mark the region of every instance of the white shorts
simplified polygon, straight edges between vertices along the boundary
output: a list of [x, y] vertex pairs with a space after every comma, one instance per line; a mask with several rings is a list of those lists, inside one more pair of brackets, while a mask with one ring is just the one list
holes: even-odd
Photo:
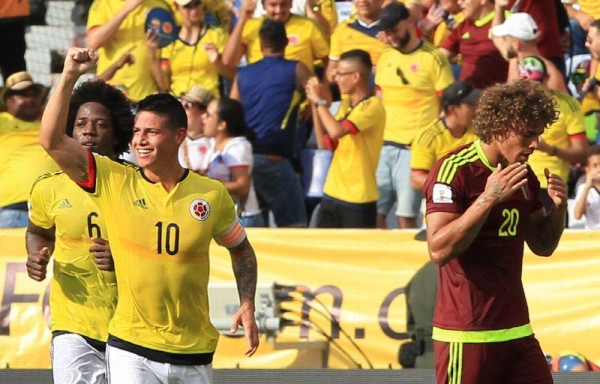
[[155, 384], [180, 383], [209, 384], [213, 384], [213, 375], [212, 364], [200, 365], [175, 365], [168, 363], [157, 362], [127, 351], [117, 348], [113, 346], [107, 345], [106, 354], [108, 369], [108, 384]]
[[107, 383], [106, 374], [105, 354], [93, 348], [81, 335], [68, 333], [55, 336], [52, 340], [51, 351], [53, 378], [55, 384], [70, 384], [74, 383], [83, 384], [103, 384]]

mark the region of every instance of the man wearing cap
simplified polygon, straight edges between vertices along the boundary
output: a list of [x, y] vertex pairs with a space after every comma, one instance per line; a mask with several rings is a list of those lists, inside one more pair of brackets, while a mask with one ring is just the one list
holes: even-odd
[[493, 84], [505, 82], [508, 71], [508, 65], [499, 52], [489, 37], [489, 33], [495, 13], [494, 12], [494, 0], [465, 0], [460, 3], [465, 18], [464, 22], [457, 25], [441, 44], [440, 48], [449, 59], [461, 54], [462, 58], [460, 80], [468, 81], [478, 88], [483, 89]]
[[[569, 178], [571, 164], [585, 163], [588, 145], [584, 122], [584, 117], [579, 102], [571, 96], [562, 92], [552, 91], [552, 95], [555, 101], [555, 108], [558, 113], [558, 119], [545, 130], [540, 136], [538, 147], [529, 157], [529, 164], [539, 180], [541, 185], [541, 195], [547, 209], [550, 209], [552, 202], [547, 190], [548, 186], [544, 173], [545, 168], [558, 175], [566, 182]], [[536, 56], [529, 56], [521, 59], [518, 65], [518, 77], [542, 83], [547, 89], [548, 72], [545, 65], [546, 61]]]
[[2, 90], [1, 97], [7, 108], [7, 112], [0, 112], [0, 228], [27, 227], [27, 199], [33, 182], [42, 174], [53, 171], [59, 168], [39, 144], [38, 139], [43, 100], [47, 91], [42, 85], [35, 83], [27, 72], [17, 72], [6, 79], [5, 86]]
[[[145, 41], [146, 36], [145, 25], [147, 15], [152, 9], [159, 8], [171, 12], [169, 4], [164, 0], [95, 0], [90, 9], [87, 26], [87, 47], [98, 51], [99, 57], [97, 69], [97, 73], [102, 73], [128, 52], [133, 56], [133, 62], [117, 71], [109, 83], [123, 91], [132, 101], [137, 102], [146, 96], [158, 92], [158, 87], [152, 76], [148, 51]], [[160, 23], [163, 30], [167, 30], [168, 26], [162, 24], [162, 20], [157, 19], [153, 22]], [[175, 28], [175, 24], [171, 23], [171, 28]]]
[[187, 114], [188, 122], [187, 136], [179, 148], [179, 162], [182, 167], [198, 172], [202, 171], [204, 158], [210, 147], [210, 138], [204, 135], [204, 121], [202, 117], [207, 111], [207, 105], [216, 98], [211, 92], [199, 86], [193, 86], [184, 94], [179, 98]]
[[405, 5], [397, 2], [393, 2], [382, 8], [379, 24], [391, 46], [382, 53], [376, 67], [375, 83], [386, 112], [386, 123], [384, 131], [384, 145], [381, 152], [377, 173], [377, 182], [379, 193], [378, 208], [378, 227], [384, 228], [387, 215], [396, 201], [397, 205], [396, 213], [400, 228], [415, 228], [423, 194], [412, 189], [410, 185], [410, 146], [417, 135], [439, 117], [439, 94], [454, 81], [453, 75], [448, 61], [440, 51], [428, 42], [421, 39], [417, 36], [414, 23]]
[[[491, 29], [492, 40], [502, 55], [509, 63], [508, 81], [518, 78], [518, 64], [521, 59], [528, 56], [533, 56], [542, 57], [536, 43], [536, 39], [540, 33], [536, 22], [528, 13], [513, 13], [502, 24], [496, 25]], [[561, 73], [552, 62], [546, 58], [542, 58], [545, 64], [547, 71], [547, 85], [550, 89], [569, 94], [564, 79]]]
[[442, 116], [422, 132], [416, 139], [411, 147], [411, 185], [414, 190], [422, 191], [426, 179], [435, 162], [449, 152], [461, 146], [472, 142], [477, 138], [471, 128], [472, 119], [475, 113], [475, 106], [481, 92], [468, 82], [458, 81], [447, 87], [441, 98], [442, 108]]

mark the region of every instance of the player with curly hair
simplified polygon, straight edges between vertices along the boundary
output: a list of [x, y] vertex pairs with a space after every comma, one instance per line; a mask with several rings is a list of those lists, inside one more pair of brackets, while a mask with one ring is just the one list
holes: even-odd
[[542, 256], [551, 256], [563, 232], [567, 205], [567, 185], [559, 176], [546, 171], [549, 194], [555, 206], [548, 212], [544, 210], [540, 194], [540, 183], [526, 161], [538, 146], [540, 134], [556, 119], [553, 98], [539, 83], [526, 80], [517, 80], [508, 84], [499, 84], [486, 89], [479, 100], [473, 127], [480, 139], [445, 156], [436, 163], [425, 184], [427, 211], [427, 239], [431, 259], [440, 266], [438, 291], [433, 324], [436, 383], [553, 383], [549, 368], [530, 324], [527, 304], [521, 279], [522, 263], [525, 241], [533, 253]]

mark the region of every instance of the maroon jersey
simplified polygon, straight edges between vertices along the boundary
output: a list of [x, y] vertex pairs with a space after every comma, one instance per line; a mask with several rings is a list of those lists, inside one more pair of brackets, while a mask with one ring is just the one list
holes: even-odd
[[[501, 330], [529, 324], [529, 315], [521, 279], [523, 254], [526, 226], [530, 215], [543, 207], [539, 194], [540, 185], [534, 173], [529, 167], [526, 186], [512, 195], [508, 200], [493, 207], [478, 235], [467, 250], [440, 268], [438, 293], [433, 325], [439, 328], [451, 330]], [[425, 184], [427, 214], [435, 212], [464, 213], [484, 190], [487, 180], [493, 170], [481, 148], [480, 140], [468, 146], [462, 147], [445, 156], [436, 163]]]
[[491, 27], [494, 14], [492, 13], [479, 20], [475, 21], [467, 19], [455, 27], [442, 43], [440, 47], [447, 50], [453, 54], [462, 54], [462, 59], [461, 70], [459, 79], [470, 82], [476, 87], [482, 89], [486, 88], [497, 83], [504, 83], [508, 76], [508, 63], [502, 56], [489, 37], [489, 31]]

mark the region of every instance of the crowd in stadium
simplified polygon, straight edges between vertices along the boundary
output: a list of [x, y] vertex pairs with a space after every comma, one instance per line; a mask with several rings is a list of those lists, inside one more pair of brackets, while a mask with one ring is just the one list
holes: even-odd
[[[354, 0], [350, 18], [339, 22], [334, 0], [241, 0], [95, 0], [87, 10], [87, 47], [68, 51], [62, 77], [46, 107], [49, 89], [35, 82], [26, 69], [24, 34], [29, 9], [18, 2], [0, 5], [0, 63], [4, 84], [0, 98], [6, 110], [0, 114], [0, 228], [27, 227], [28, 273], [36, 280], [44, 280], [49, 256], [72, 229], [73, 217], [61, 217], [61, 211], [85, 200], [68, 175], [102, 208], [118, 206], [127, 213], [131, 201], [119, 199], [149, 179], [179, 198], [193, 193], [177, 185], [194, 172], [221, 181], [206, 192], [226, 190], [234, 200], [214, 197], [196, 200], [188, 209], [194, 220], [205, 221], [214, 209], [220, 220], [210, 224], [216, 241], [230, 250], [242, 302], [234, 324], [244, 326], [251, 356], [259, 344], [252, 308], [257, 263], [243, 227], [418, 228], [422, 223], [425, 196], [429, 229], [428, 242], [431, 259], [441, 268], [443, 290], [434, 321], [440, 339], [454, 349], [456, 331], [475, 345], [463, 322], [465, 313], [447, 292], [465, 296], [473, 291], [452, 285], [455, 275], [469, 275], [478, 288], [496, 277], [494, 268], [482, 269], [479, 280], [471, 273], [480, 266], [456, 263], [458, 255], [468, 258], [476, 251], [494, 252], [496, 242], [469, 248], [474, 239], [459, 231], [465, 223], [487, 236], [486, 215], [470, 221], [469, 208], [458, 214], [459, 197], [475, 206], [515, 200], [523, 212], [505, 209], [496, 219], [495, 237], [515, 236], [530, 215], [534, 225], [501, 255], [522, 253], [524, 240], [535, 254], [547, 256], [554, 251], [564, 228], [567, 203], [572, 205], [568, 220], [581, 220], [586, 229], [600, 229], [600, 139], [597, 116], [600, 112], [600, 6], [590, 0], [568, 3], [555, 0]], [[132, 281], [131, 297], [120, 299], [108, 332], [86, 335], [86, 341], [105, 340], [110, 331], [114, 363], [125, 371], [138, 362], [124, 351], [179, 366], [209, 364], [217, 341], [209, 324], [198, 330], [213, 337], [209, 342], [181, 326], [182, 341], [173, 337], [173, 351], [159, 343], [158, 326], [138, 334], [125, 330], [143, 323], [126, 312], [141, 302], [139, 318], [160, 318], [154, 295], [139, 289], [145, 280], [122, 255], [111, 259], [104, 226], [96, 222], [97, 213], [93, 209], [76, 230], [89, 232], [99, 271], [116, 271], [119, 281]], [[537, 351], [522, 288], [493, 300], [483, 288], [480, 300], [492, 302], [476, 322], [493, 341], [528, 343], [517, 348]], [[178, 254], [179, 233], [193, 224], [158, 221], [158, 253]], [[184, 134], [173, 129], [178, 145], [168, 147], [152, 127], [157, 121], [170, 129], [188, 125]], [[207, 265], [173, 264], [168, 270], [188, 280], [194, 271], [207, 278]], [[132, 199], [133, 206], [158, 215], [162, 189], [150, 198]], [[442, 351], [449, 379], [456, 376], [450, 365], [463, 360], [462, 349]], [[88, 317], [104, 324], [117, 303], [99, 303], [106, 313], [91, 312]], [[506, 281], [520, 288], [520, 268], [510, 259]], [[131, 229], [137, 215], [121, 220], [109, 218], [107, 228]], [[489, 362], [463, 372], [470, 378], [493, 372]], [[113, 244], [113, 254], [145, 252], [126, 243]], [[486, 347], [465, 349], [465, 358], [477, 359], [489, 352]], [[550, 376], [539, 354], [531, 358], [542, 377]], [[193, 324], [191, 308], [206, 306], [192, 300], [181, 317]], [[195, 174], [187, 184], [201, 189], [211, 183]], [[525, 143], [532, 151], [508, 157], [511, 148]], [[76, 87], [77, 78], [92, 69], [95, 78]], [[58, 349], [72, 346], [73, 340], [54, 338]], [[475, 181], [478, 172], [491, 173], [484, 186]], [[200, 234], [196, 241], [208, 250], [211, 238]], [[148, 275], [157, 277], [166, 263], [161, 260]], [[115, 281], [102, 277], [106, 290], [115, 290]], [[56, 296], [54, 306], [69, 306], [67, 298]], [[56, 199], [70, 185], [72, 199]], [[134, 164], [116, 165], [118, 156], [140, 166], [140, 173]], [[510, 315], [493, 312], [512, 305], [515, 309]], [[197, 376], [210, 383], [211, 372], [200, 371]], [[84, 334], [90, 328], [85, 325], [69, 332]], [[491, 325], [509, 333], [500, 335], [487, 328]]]

